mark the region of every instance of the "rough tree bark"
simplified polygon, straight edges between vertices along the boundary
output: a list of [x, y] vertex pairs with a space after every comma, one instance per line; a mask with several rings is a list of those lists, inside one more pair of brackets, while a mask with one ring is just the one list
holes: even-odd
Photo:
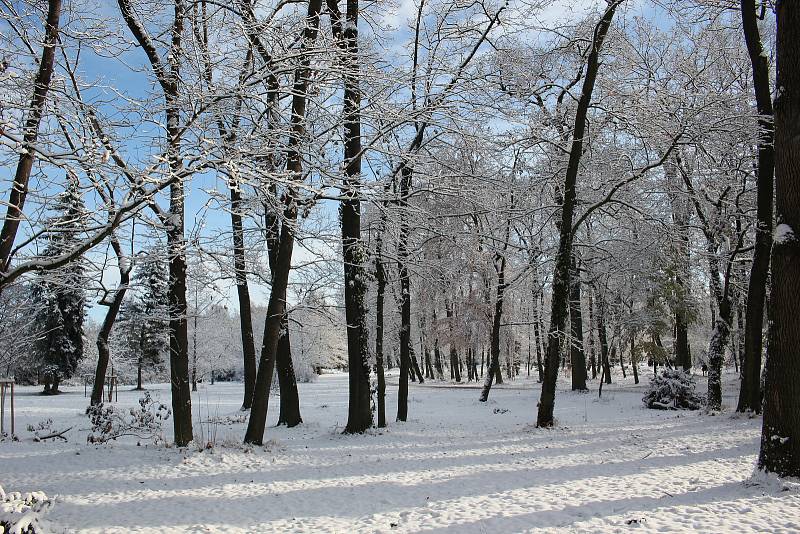
[[449, 349], [449, 362], [451, 374], [451, 379], [455, 380], [459, 384], [461, 381], [460, 358], [454, 340], [455, 335], [454, 316], [454, 305], [446, 299], [445, 304], [446, 316], [448, 320], [448, 326], [450, 338]]
[[800, 3], [784, 1], [776, 3], [777, 17], [777, 72], [776, 85], [779, 89], [775, 102], [775, 170], [777, 231], [772, 251], [772, 280], [769, 316], [772, 322], [769, 332], [768, 352], [763, 409], [764, 413], [760, 453], [758, 463], [760, 469], [786, 477], [800, 477], [800, 358], [797, 351], [800, 346]]
[[586, 379], [587, 379], [586, 360], [583, 342], [583, 329], [581, 305], [581, 289], [580, 274], [574, 253], [571, 260], [570, 292], [569, 311], [571, 330], [570, 357], [571, 365], [572, 390], [587, 390]]
[[[293, 197], [294, 191], [289, 190], [285, 196], [284, 220], [282, 226], [278, 256], [272, 279], [272, 286], [269, 300], [254, 394], [244, 442], [258, 445], [262, 445], [267, 416], [268, 405], [276, 358], [285, 313], [287, 288], [294, 242], [293, 228], [297, 215], [296, 201]], [[301, 164], [296, 149], [291, 152], [287, 167], [297, 173]], [[304, 117], [304, 102], [301, 111], [293, 105], [293, 116], [297, 110]], [[310, 5], [314, 4], [315, 0], [311, 0]], [[322, 0], [317, 0], [318, 5]]]
[[[713, 328], [708, 350], [708, 391], [706, 405], [709, 410], [720, 410], [722, 406], [722, 372], [725, 350], [728, 343], [733, 316], [732, 297], [731, 299], [733, 271], [735, 257], [740, 249], [743, 234], [739, 233], [738, 243], [733, 243], [726, 259], [724, 274], [721, 272], [718, 254], [719, 242], [712, 229], [712, 224], [700, 204], [690, 176], [682, 167], [679, 158], [677, 164], [699, 220], [707, 242], [707, 258], [709, 269], [709, 283], [712, 296], [711, 303], [712, 307], [716, 304], [717, 313], [713, 315]], [[721, 209], [722, 197], [714, 204], [717, 210]]]
[[[227, 180], [231, 205], [230, 209], [232, 236], [234, 273], [239, 307], [240, 331], [242, 344], [244, 393], [241, 410], [250, 410], [257, 372], [251, 304], [247, 274], [247, 267], [244, 238], [243, 207], [241, 185], [235, 166], [230, 166]], [[194, 25], [195, 35], [201, 46], [204, 66], [204, 78], [210, 88], [214, 86], [213, 66], [209, 49], [207, 0], [201, 0], [201, 26]], [[250, 0], [244, 0], [242, 5], [249, 45], [246, 64], [250, 64], [253, 47], [259, 48], [263, 59], [270, 65], [271, 57], [261, 45], [259, 37], [253, 33], [255, 16]], [[230, 129], [221, 116], [217, 118], [217, 128], [224, 151], [237, 140], [237, 130], [240, 120], [240, 112], [243, 102], [241, 96], [236, 102]], [[277, 81], [274, 75], [268, 75], [268, 88], [267, 105], [269, 112], [273, 110], [277, 89]], [[244, 71], [240, 75], [240, 85], [245, 78]], [[196, 15], [197, 7], [196, 3], [193, 8]], [[193, 379], [193, 391], [197, 388]]]
[[285, 425], [290, 428], [295, 427], [303, 421], [300, 412], [298, 387], [291, 354], [291, 348], [288, 325], [288, 314], [285, 310], [281, 323], [280, 336], [277, 347], [276, 362], [280, 395], [278, 425]]

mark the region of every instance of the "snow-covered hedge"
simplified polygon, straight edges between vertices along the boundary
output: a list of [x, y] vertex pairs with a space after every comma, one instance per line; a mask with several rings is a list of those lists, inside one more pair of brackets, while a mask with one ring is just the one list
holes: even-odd
[[651, 379], [649, 386], [643, 400], [644, 404], [649, 408], [654, 409], [679, 410], [698, 410], [703, 404], [703, 397], [695, 393], [696, 383], [692, 375], [679, 369], [666, 369], [659, 375]]
[[34, 534], [45, 530], [41, 523], [41, 518], [47, 511], [51, 507], [52, 503], [43, 492], [33, 492], [29, 493], [11, 492], [6, 494], [0, 485], [0, 534]]

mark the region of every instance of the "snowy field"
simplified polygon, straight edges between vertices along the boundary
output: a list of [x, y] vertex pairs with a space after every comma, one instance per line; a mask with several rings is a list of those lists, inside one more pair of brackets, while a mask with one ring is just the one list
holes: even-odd
[[[645, 410], [641, 402], [643, 388], [625, 380], [604, 388], [604, 397], [559, 390], [556, 407], [557, 429], [534, 429], [538, 385], [520, 381], [493, 389], [488, 403], [478, 403], [476, 386], [410, 386], [409, 422], [364, 435], [341, 436], [346, 417], [347, 375], [324, 375], [316, 383], [299, 385], [304, 424], [293, 429], [267, 427], [268, 446], [247, 448], [240, 445], [245, 423], [203, 425], [207, 436], [216, 434], [216, 448], [203, 451], [137, 445], [134, 438], [104, 446], [87, 445], [88, 423], [82, 386], [57, 397], [38, 396], [39, 388], [19, 387], [17, 427], [21, 442], [0, 442], [0, 484], [8, 491], [43, 491], [57, 501], [46, 517], [53, 532], [490, 532], [800, 532], [800, 490], [798, 484], [753, 476], [761, 420], [730, 416], [736, 395], [731, 379], [726, 390], [727, 411], [718, 416]], [[192, 398], [196, 419], [240, 420], [241, 384], [204, 385]], [[52, 417], [56, 430], [74, 426], [65, 442], [34, 443], [26, 426]], [[120, 389], [119, 405], [135, 406], [140, 393]], [[396, 399], [391, 386], [386, 415], [392, 422]], [[169, 401], [167, 385], [152, 388], [153, 396]], [[277, 418], [277, 398], [271, 398], [270, 424]]]

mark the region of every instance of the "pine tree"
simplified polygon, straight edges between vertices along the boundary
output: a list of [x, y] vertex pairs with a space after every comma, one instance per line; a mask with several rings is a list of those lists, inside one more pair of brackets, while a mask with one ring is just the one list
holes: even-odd
[[168, 332], [167, 273], [166, 266], [154, 247], [139, 256], [132, 280], [133, 295], [124, 305], [120, 313], [120, 331], [123, 338], [120, 343], [126, 348], [125, 352], [135, 360], [137, 369], [137, 389], [143, 389], [142, 371], [158, 369], [164, 364], [164, 356], [168, 349]]
[[[44, 394], [58, 394], [61, 380], [72, 376], [84, 354], [83, 327], [85, 315], [85, 267], [80, 258], [58, 269], [40, 273], [33, 294], [38, 309], [36, 320], [39, 329], [46, 333], [34, 344], [34, 352], [39, 363], [39, 370], [44, 379]], [[47, 247], [42, 255], [49, 257], [60, 255], [76, 246], [84, 229], [86, 210], [77, 180], [70, 180], [67, 189], [56, 197], [54, 210], [57, 214], [50, 219]]]

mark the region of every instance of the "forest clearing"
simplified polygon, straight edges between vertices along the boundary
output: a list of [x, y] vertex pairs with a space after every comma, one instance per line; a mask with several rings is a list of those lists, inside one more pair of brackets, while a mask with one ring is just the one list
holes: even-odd
[[[58, 411], [27, 387], [19, 399], [20, 422], [33, 425], [46, 415], [60, 428], [74, 425], [68, 441], [0, 443], [4, 482], [21, 490], [42, 490], [56, 501], [46, 517], [54, 531], [111, 532], [377, 532], [610, 532], [615, 531], [678, 532], [793, 532], [800, 530], [800, 485], [754, 473], [761, 425], [757, 418], [644, 409], [641, 399], [644, 388], [626, 380], [607, 387], [601, 400], [593, 393], [566, 393], [557, 411], [558, 427], [538, 430], [532, 424], [537, 387], [527, 382], [498, 387], [489, 403], [477, 401], [478, 389], [461, 386], [412, 386], [408, 398], [419, 414], [404, 424], [357, 436], [340, 435], [346, 417], [345, 374], [338, 373], [299, 387], [305, 423], [293, 429], [269, 426], [265, 446], [243, 448], [239, 439], [244, 426], [238, 404], [240, 385], [220, 383], [201, 388], [195, 398], [196, 419], [218, 420], [205, 425], [217, 444], [208, 450], [136, 446], [136, 437], [125, 438], [106, 448], [85, 444], [84, 392], [73, 387], [60, 399]], [[135, 405], [138, 392], [120, 391], [120, 405]], [[735, 390], [727, 380], [725, 403], [735, 403]], [[168, 387], [153, 387], [153, 395], [168, 396]]]
[[800, 0], [0, 0], [0, 534], [59, 532], [623, 532], [800, 532]]

